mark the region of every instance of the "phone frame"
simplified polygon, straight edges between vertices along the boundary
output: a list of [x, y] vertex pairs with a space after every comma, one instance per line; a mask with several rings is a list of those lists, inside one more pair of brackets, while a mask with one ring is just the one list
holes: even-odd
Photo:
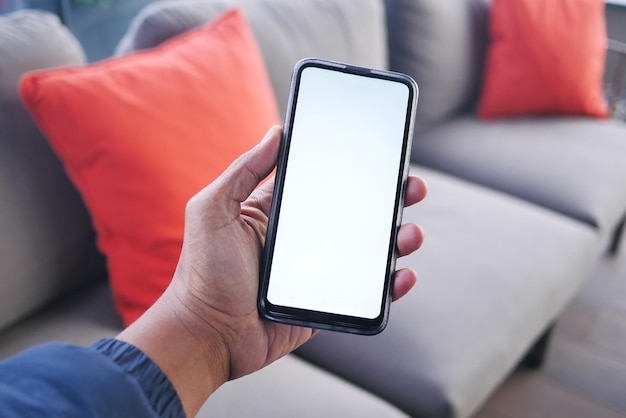
[[[259, 313], [264, 317], [275, 322], [306, 327], [366, 335], [378, 334], [384, 329], [388, 321], [397, 253], [397, 234], [401, 224], [408, 173], [416, 106], [419, 92], [417, 85], [412, 78], [404, 74], [350, 65], [338, 62], [314, 58], [300, 60], [295, 66], [292, 75], [290, 91], [279, 155], [265, 244], [261, 257], [258, 302]], [[267, 298], [275, 242], [280, 212], [294, 121], [302, 72], [309, 67], [314, 67], [351, 74], [399, 82], [407, 86], [409, 91], [401, 158], [399, 165], [396, 187], [396, 203], [392, 222], [390, 224], [390, 238], [387, 256], [387, 265], [380, 312], [378, 318], [370, 319], [302, 309], [271, 304]]]

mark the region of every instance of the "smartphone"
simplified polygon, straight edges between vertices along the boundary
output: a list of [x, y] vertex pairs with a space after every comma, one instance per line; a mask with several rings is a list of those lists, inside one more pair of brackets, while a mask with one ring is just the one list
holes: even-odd
[[258, 306], [260, 314], [270, 320], [288, 324], [361, 334], [378, 334], [387, 324], [395, 268], [397, 231], [400, 227], [418, 90], [416, 83], [408, 75], [365, 68], [319, 59], [305, 59], [295, 65], [279, 155], [266, 240], [261, 260]]

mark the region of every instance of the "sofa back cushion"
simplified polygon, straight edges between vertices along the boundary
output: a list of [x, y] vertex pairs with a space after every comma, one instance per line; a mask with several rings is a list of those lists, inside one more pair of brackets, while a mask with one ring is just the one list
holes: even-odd
[[453, 114], [472, 101], [478, 91], [485, 51], [489, 5], [488, 0], [385, 0], [387, 15], [390, 69], [408, 74], [415, 79], [420, 89], [420, 95], [416, 118], [418, 132], [420, 127], [437, 122]]
[[65, 174], [60, 163], [23, 106], [17, 91], [19, 79], [24, 72], [35, 69], [81, 64], [85, 62], [85, 56], [78, 42], [60, 23], [56, 16], [42, 11], [26, 10], [0, 16], [0, 297], [0, 329], [48, 303], [55, 298], [87, 281], [103, 276], [103, 263], [96, 250], [89, 216], [77, 192]]
[[98, 236], [98, 246], [106, 256], [116, 305], [125, 324], [130, 324], [156, 301], [171, 281], [182, 248], [185, 205], [192, 196], [222, 173], [235, 158], [258, 143], [269, 128], [279, 121], [274, 97], [258, 46], [241, 12], [235, 8], [198, 29], [169, 40], [156, 48], [82, 67], [30, 73], [21, 80], [22, 97], [63, 162], [71, 178], [78, 187], [92, 215]]
[[289, 89], [291, 72], [295, 63], [303, 58], [311, 56], [347, 62], [352, 64], [384, 69], [387, 65], [385, 18], [383, 5], [377, 0], [168, 0], [153, 3], [143, 10], [131, 25], [130, 29], [118, 46], [117, 53], [122, 54], [141, 49], [154, 47], [166, 39], [203, 24], [234, 4], [243, 9], [261, 49], [277, 99], [281, 115], [285, 112]]

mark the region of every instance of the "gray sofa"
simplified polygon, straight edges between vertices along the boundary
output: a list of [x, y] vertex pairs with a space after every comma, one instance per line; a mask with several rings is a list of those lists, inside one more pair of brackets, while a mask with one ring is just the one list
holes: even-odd
[[[380, 336], [368, 337], [323, 332], [296, 352], [255, 374], [224, 385], [204, 406], [199, 416], [373, 416], [469, 417], [519, 363], [538, 367], [545, 352], [551, 327], [610, 244], [626, 213], [626, 126], [620, 122], [578, 118], [545, 117], [487, 122], [477, 119], [474, 112], [485, 48], [488, 2], [481, 0], [245, 0], [166, 0], [153, 3], [139, 14], [118, 46], [118, 55], [155, 46], [164, 40], [206, 22], [232, 4], [241, 4], [260, 44], [282, 112], [285, 108], [291, 67], [301, 57], [314, 56], [406, 72], [417, 80], [421, 91], [411, 170], [427, 179], [431, 190], [425, 202], [405, 211], [404, 219], [422, 224], [427, 236], [423, 248], [399, 263], [417, 269], [421, 279], [412, 293], [392, 306], [389, 326]], [[34, 344], [57, 339], [85, 345], [101, 337], [115, 335], [121, 328], [107, 284], [104, 261], [95, 248], [89, 216], [63, 169], [19, 101], [16, 88], [21, 73], [32, 69], [85, 63], [79, 42], [50, 14], [28, 11], [0, 17], [0, 285], [0, 358]]]

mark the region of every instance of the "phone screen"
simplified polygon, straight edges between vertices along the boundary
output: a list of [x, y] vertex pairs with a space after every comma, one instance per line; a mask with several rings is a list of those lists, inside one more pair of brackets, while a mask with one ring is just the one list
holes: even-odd
[[[391, 275], [395, 266], [395, 236], [402, 204], [403, 186], [407, 171], [408, 135], [415, 93], [410, 83], [388, 78], [375, 73], [308, 65], [300, 68], [296, 76], [285, 130], [279, 187], [275, 192], [277, 210], [271, 215], [266, 267], [266, 300], [271, 307], [283, 307], [283, 311], [321, 313], [332, 322], [333, 316], [356, 318], [372, 321], [380, 320], [385, 315]], [[311, 325], [311, 318], [304, 318]]]

